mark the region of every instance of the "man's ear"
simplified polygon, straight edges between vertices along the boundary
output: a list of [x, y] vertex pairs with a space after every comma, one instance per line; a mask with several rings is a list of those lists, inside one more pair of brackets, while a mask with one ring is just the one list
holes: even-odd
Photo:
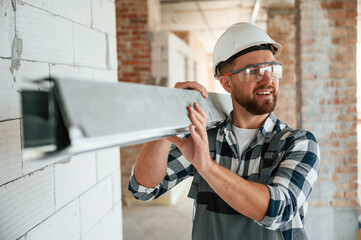
[[228, 93], [232, 93], [233, 86], [231, 80], [229, 76], [221, 76], [219, 80], [222, 86]]

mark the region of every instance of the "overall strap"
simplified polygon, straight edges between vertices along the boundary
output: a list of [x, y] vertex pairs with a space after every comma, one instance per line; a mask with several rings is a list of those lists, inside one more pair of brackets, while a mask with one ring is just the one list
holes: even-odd
[[289, 127], [286, 127], [272, 137], [271, 141], [269, 145], [264, 154], [261, 165], [260, 169], [260, 173], [259, 182], [265, 184], [269, 179], [272, 174], [273, 170], [278, 166], [283, 156], [283, 154], [279, 155], [281, 151], [284, 146], [285, 142], [282, 138], [284, 135], [293, 131], [293, 129]]
[[216, 141], [218, 130], [218, 128], [215, 128], [207, 130], [208, 141], [209, 145], [209, 149], [212, 159], [215, 159], [216, 149]]

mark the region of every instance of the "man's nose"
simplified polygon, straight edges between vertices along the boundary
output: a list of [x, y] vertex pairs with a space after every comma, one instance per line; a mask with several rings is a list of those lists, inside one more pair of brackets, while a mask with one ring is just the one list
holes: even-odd
[[272, 80], [273, 81], [270, 73], [268, 73], [270, 72], [266, 70], [263, 75], [261, 80], [258, 80], [264, 84], [272, 84]]

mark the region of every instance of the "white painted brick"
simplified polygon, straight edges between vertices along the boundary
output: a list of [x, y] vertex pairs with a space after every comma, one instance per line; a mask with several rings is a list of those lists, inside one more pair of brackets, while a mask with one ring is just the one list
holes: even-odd
[[117, 82], [118, 80], [118, 73], [115, 69], [115, 71], [104, 70], [102, 69], [93, 69], [93, 80], [97, 81], [112, 82]]
[[22, 2], [26, 3], [32, 6], [36, 6], [34, 7], [40, 8], [44, 10], [48, 10], [48, 6], [49, 0], [22, 0]]
[[120, 169], [120, 152], [119, 147], [115, 147], [117, 148], [112, 148], [101, 150], [96, 153], [97, 163], [97, 177], [98, 181], [99, 181], [114, 172]]
[[107, 41], [106, 34], [74, 23], [74, 58], [75, 64], [81, 66], [85, 67], [106, 68], [107, 61], [106, 60], [107, 51], [106, 46]]
[[91, 1], [89, 0], [64, 0], [60, 1], [56, 0], [53, 0], [48, 2], [48, 11], [55, 14], [72, 20], [72, 21], [80, 23], [84, 25], [89, 26], [91, 25]]
[[22, 175], [22, 170], [21, 147], [20, 124], [20, 120], [14, 120], [8, 121], [0, 122], [0, 180], [0, 185], [10, 181]]
[[115, 173], [112, 175], [113, 187], [113, 205], [116, 205], [121, 199], [121, 180], [120, 169], [119, 171]]
[[74, 156], [71, 159], [71, 161], [63, 163], [55, 164], [55, 186], [56, 206], [57, 210], [80, 195], [96, 183], [96, 161], [95, 156], [93, 152]]
[[117, 70], [112, 70], [112, 71], [104, 69], [100, 69], [85, 67], [72, 66], [60, 64], [51, 64], [50, 67], [50, 75], [51, 77], [60, 78], [68, 78], [77, 80], [81, 80], [92, 81], [90, 80], [109, 82], [117, 82], [118, 80]]
[[117, 42], [116, 37], [109, 35], [107, 37], [108, 43], [108, 47], [107, 64], [107, 68], [110, 70], [117, 70], [118, 65], [117, 64]]
[[54, 164], [55, 163], [65, 162], [69, 161], [69, 157], [60, 156], [62, 157], [55, 157], [54, 155], [54, 157], [39, 161], [40, 160], [24, 160], [23, 163], [23, 175], [25, 175], [31, 173], [35, 171]]
[[79, 80], [92, 80], [93, 78], [93, 70], [92, 68], [78, 67], [66, 65], [56, 64], [51, 64], [50, 67], [50, 73], [51, 77], [60, 78], [69, 78]]
[[117, 240], [122, 238], [122, 216], [121, 203], [118, 204], [118, 205], [113, 208], [111, 212], [110, 212], [95, 226], [94, 231], [94, 239], [97, 240], [101, 240], [105, 239], [110, 240]]
[[81, 240], [94, 240], [94, 232], [92, 228], [90, 231], [83, 236], [82, 235]]
[[95, 226], [97, 222], [105, 216], [112, 208], [112, 178], [108, 177], [101, 182], [85, 193], [80, 197], [81, 226], [81, 236], [88, 232], [91, 228]]
[[116, 27], [115, 8], [115, 4], [107, 0], [92, 0], [92, 17], [93, 27], [101, 31], [106, 32], [112, 35], [112, 36], [116, 36]]
[[72, 27], [72, 23], [65, 19], [52, 15], [49, 13], [19, 2], [17, 2], [16, 21], [16, 28], [20, 39], [22, 39], [23, 45], [23, 51], [20, 59], [35, 60], [54, 63], [62, 63], [73, 64], [73, 46]]
[[8, 119], [19, 118], [20, 116], [20, 96], [17, 91], [18, 87], [12, 76], [11, 71], [10, 73], [11, 60], [5, 59], [0, 59], [0, 77], [1, 75], [0, 82], [0, 121]]
[[49, 64], [47, 63], [34, 62], [26, 61], [22, 61], [21, 60], [19, 69], [14, 71], [14, 76], [16, 80], [16, 82], [20, 84], [20, 88], [25, 83], [33, 80], [37, 80], [50, 77], [49, 76]]
[[27, 80], [31, 80], [49, 77], [49, 68], [47, 63], [40, 63], [24, 61], [21, 61], [18, 70], [14, 70], [13, 76], [10, 71], [11, 60], [7, 59], [0, 59], [0, 77], [1, 75], [0, 84], [0, 107], [1, 105], [0, 114], [0, 121], [8, 119], [19, 118], [22, 116], [21, 111], [21, 106], [20, 90], [25, 88], [27, 89], [31, 88], [38, 89], [33, 85], [27, 84]]
[[47, 219], [43, 222], [27, 233], [26, 240], [37, 240], [41, 239], [52, 240], [78, 240], [80, 237], [80, 221], [79, 204], [79, 200], [77, 199], [66, 206]]
[[6, 0], [1, 0], [0, 15], [0, 27], [1, 31], [0, 38], [0, 57], [11, 57], [11, 51], [12, 41], [15, 36], [14, 12], [12, 6], [12, 1]]
[[9, 183], [0, 187], [0, 210], [1, 214], [0, 221], [0, 239], [15, 239], [21, 236], [50, 215], [55, 212], [54, 191], [54, 167], [48, 167], [43, 170], [35, 172], [31, 174]]

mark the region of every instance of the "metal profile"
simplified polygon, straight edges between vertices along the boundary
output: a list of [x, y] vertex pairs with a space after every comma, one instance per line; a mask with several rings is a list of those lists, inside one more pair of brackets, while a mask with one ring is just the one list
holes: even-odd
[[203, 98], [199, 92], [194, 91], [129, 83], [114, 83], [76, 80], [70, 79], [46, 79], [36, 83], [40, 84], [45, 81], [51, 81], [49, 89], [40, 91], [28, 90], [22, 90], [23, 128], [23, 141], [24, 145], [23, 156], [24, 160], [31, 160], [74, 155], [83, 152], [116, 146], [127, 146], [174, 135], [189, 133], [188, 128], [190, 122], [186, 106], [198, 102], [208, 115], [207, 128], [212, 128], [227, 117], [232, 108], [230, 96], [225, 94], [210, 93], [208, 98]]

